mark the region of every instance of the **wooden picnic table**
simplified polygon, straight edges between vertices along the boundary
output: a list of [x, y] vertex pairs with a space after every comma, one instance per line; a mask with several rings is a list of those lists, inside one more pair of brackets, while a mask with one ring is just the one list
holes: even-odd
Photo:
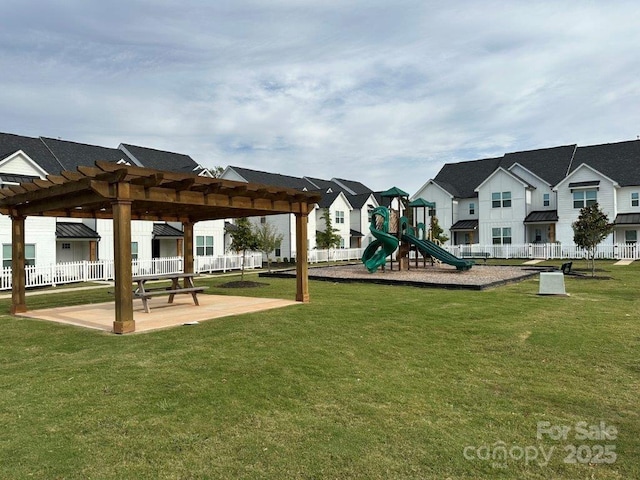
[[[191, 273], [173, 273], [169, 274], [145, 275], [132, 277], [132, 281], [138, 285], [134, 291], [134, 297], [142, 300], [145, 313], [150, 313], [150, 309], [148, 303], [148, 299], [153, 296], [164, 295], [169, 295], [168, 303], [172, 304], [176, 294], [191, 294], [195, 305], [200, 306], [197, 297], [197, 293], [202, 293], [207, 287], [196, 287], [193, 282], [193, 278], [199, 276], [199, 274]], [[161, 281], [166, 280], [172, 281], [170, 286], [152, 288], [146, 288], [146, 282]], [[181, 278], [183, 282], [181, 286], [180, 282]]]

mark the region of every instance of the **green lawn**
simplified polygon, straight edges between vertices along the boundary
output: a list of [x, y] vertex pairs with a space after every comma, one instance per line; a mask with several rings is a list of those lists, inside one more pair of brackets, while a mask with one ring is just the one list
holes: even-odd
[[[138, 479], [142, 478], [461, 479], [640, 479], [640, 295], [640, 265], [612, 266], [612, 262], [599, 262], [599, 274], [613, 276], [612, 280], [566, 279], [567, 297], [538, 297], [536, 280], [482, 292], [454, 291], [311, 281], [311, 303], [144, 334], [121, 336], [1, 315], [0, 365], [0, 478]], [[294, 298], [295, 280], [267, 279], [268, 288], [239, 290], [215, 288], [230, 278], [210, 278], [208, 293]], [[29, 308], [113, 300], [104, 289], [28, 297]], [[576, 427], [601, 424], [618, 430], [614, 438], [582, 439]], [[566, 439], [536, 438], [539, 421], [552, 428], [570, 427]], [[500, 445], [507, 448], [507, 460], [484, 458], [501, 452]], [[8, 311], [9, 301], [2, 300], [0, 312]], [[552, 456], [546, 465], [541, 452]]]

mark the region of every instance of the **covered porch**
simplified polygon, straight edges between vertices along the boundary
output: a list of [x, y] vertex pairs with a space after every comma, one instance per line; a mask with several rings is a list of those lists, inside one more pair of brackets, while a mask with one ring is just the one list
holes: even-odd
[[115, 270], [115, 317], [112, 328], [115, 333], [128, 333], [136, 330], [133, 309], [131, 232], [131, 219], [159, 222], [179, 222], [183, 225], [184, 243], [184, 273], [193, 273], [194, 251], [193, 226], [197, 221], [288, 213], [295, 215], [297, 252], [296, 273], [296, 301], [308, 303], [307, 216], [321, 198], [318, 194], [283, 188], [182, 174], [97, 161], [95, 167], [79, 167], [77, 172], [64, 171], [59, 175], [50, 175], [45, 179], [0, 189], [0, 213], [7, 215], [12, 219], [12, 315], [28, 311], [25, 296], [25, 220], [28, 216], [48, 216], [68, 218], [113, 219]]
[[551, 210], [549, 211], [534, 211], [529, 213], [523, 222], [525, 226], [525, 243], [554, 243], [556, 240], [556, 224], [558, 220], [557, 210]]

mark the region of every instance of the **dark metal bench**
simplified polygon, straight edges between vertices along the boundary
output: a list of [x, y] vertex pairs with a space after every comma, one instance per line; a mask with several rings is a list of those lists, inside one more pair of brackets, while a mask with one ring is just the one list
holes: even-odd
[[487, 259], [491, 256], [489, 253], [485, 252], [480, 252], [476, 253], [466, 253], [461, 254], [460, 258], [467, 259], [482, 259], [486, 265], [486, 263]]
[[567, 262], [562, 264], [560, 270], [561, 268], [562, 273], [566, 275], [572, 273], [572, 262]]

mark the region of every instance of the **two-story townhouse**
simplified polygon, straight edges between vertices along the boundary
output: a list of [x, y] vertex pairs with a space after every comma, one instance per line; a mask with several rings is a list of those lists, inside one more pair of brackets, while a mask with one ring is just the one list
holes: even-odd
[[[486, 159], [445, 164], [435, 178], [428, 180], [410, 199], [415, 200], [421, 198], [426, 201], [435, 204], [435, 209], [430, 213], [435, 214], [442, 229], [449, 234], [449, 243], [456, 245], [461, 244], [473, 244], [479, 242], [479, 214], [478, 193], [475, 189], [499, 166], [500, 158], [490, 158]], [[426, 226], [430, 224], [430, 218], [425, 218], [419, 210], [417, 222], [424, 222]]]
[[332, 226], [336, 234], [340, 236], [340, 248], [349, 248], [351, 239], [351, 219], [350, 219], [353, 208], [346, 196], [341, 191], [333, 192], [327, 193], [323, 193], [321, 201], [317, 204], [317, 208], [315, 209], [316, 227], [318, 231], [324, 231], [325, 227], [325, 219], [324, 221], [325, 210], [329, 212]]
[[582, 147], [571, 145], [508, 153], [504, 157], [445, 164], [436, 177], [426, 182], [412, 197], [437, 202], [440, 224], [451, 231], [451, 244], [478, 243], [487, 244], [559, 242], [573, 244], [573, 225], [582, 207], [597, 202], [615, 225], [614, 232], [604, 243], [636, 243], [640, 230], [640, 140]]
[[374, 193], [362, 193], [349, 196], [349, 202], [353, 209], [350, 216], [350, 248], [364, 248], [370, 244], [374, 239], [370, 232], [369, 228], [371, 221], [371, 211], [379, 205]]
[[[324, 200], [308, 215], [308, 246], [311, 250], [316, 247], [315, 238], [315, 232], [319, 229], [324, 228], [324, 221], [320, 220], [324, 208], [330, 209], [333, 226], [339, 230], [345, 248], [358, 243], [363, 238], [362, 229], [351, 228], [352, 225], [361, 225], [357, 219], [352, 220], [352, 216], [359, 218], [363, 216], [362, 209], [375, 202], [375, 199], [362, 201], [362, 207], [354, 208], [350, 201], [361, 195], [366, 195], [367, 199], [373, 194], [372, 190], [357, 181], [333, 178], [328, 180], [311, 177], [298, 177], [280, 174], [234, 166], [227, 166], [220, 178], [238, 181], [252, 182], [307, 191], [316, 191], [322, 194]], [[288, 258], [295, 257], [296, 236], [295, 231], [295, 219], [293, 215], [275, 215], [267, 217], [249, 218], [255, 225], [265, 221], [271, 223], [284, 239], [274, 253], [275, 258]], [[353, 200], [359, 204], [360, 200]]]
[[[168, 171], [195, 172], [201, 175], [212, 176], [187, 155], [124, 144], [116, 149], [44, 137], [36, 138], [10, 134], [0, 133], [0, 182], [4, 185], [17, 184], [37, 178], [44, 179], [46, 175], [58, 175], [64, 170], [73, 172], [79, 167], [92, 167], [97, 160], [145, 167]], [[98, 219], [51, 218], [28, 217], [26, 226], [28, 263], [50, 263], [83, 260], [113, 259], [113, 239], [112, 222]], [[166, 223], [157, 224], [136, 220], [132, 224], [132, 252], [135, 259], [182, 255], [183, 234], [179, 223], [170, 224]], [[224, 227], [222, 221], [201, 222], [194, 227], [194, 235], [196, 242], [208, 240], [207, 236], [221, 235]], [[11, 256], [10, 220], [0, 215], [0, 239], [3, 255], [3, 265], [9, 265]], [[219, 254], [224, 252], [222, 243]]]
[[623, 142], [581, 147], [577, 148], [574, 160], [565, 179], [556, 185], [559, 207], [558, 213], [559, 217], [558, 228], [563, 237], [572, 237], [571, 225], [577, 218], [581, 207], [597, 202], [614, 224], [614, 232], [602, 243], [609, 244], [637, 243], [640, 230], [640, 139]]

